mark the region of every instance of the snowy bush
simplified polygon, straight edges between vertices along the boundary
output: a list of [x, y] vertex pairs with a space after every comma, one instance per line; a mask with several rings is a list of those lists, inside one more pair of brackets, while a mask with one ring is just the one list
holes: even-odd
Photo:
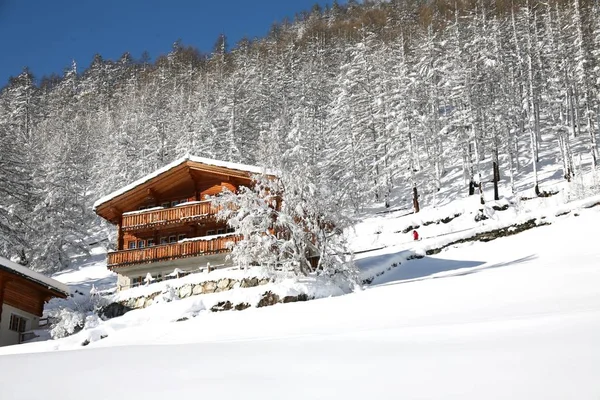
[[61, 308], [50, 313], [51, 318], [56, 321], [53, 325], [50, 334], [53, 339], [59, 339], [76, 333], [83, 328], [85, 315], [83, 312], [66, 308]]
[[154, 303], [156, 304], [161, 303], [167, 303], [176, 300], [180, 299], [179, 298], [177, 294], [177, 288], [174, 287], [168, 284], [167, 284], [160, 294], [154, 299]]
[[89, 295], [85, 296], [82, 302], [73, 300], [70, 307], [66, 306], [50, 311], [48, 316], [53, 321], [50, 333], [53, 339], [59, 339], [76, 333], [89, 324], [98, 325], [99, 318], [97, 314], [101, 307], [106, 305], [107, 301], [102, 297], [92, 288]]

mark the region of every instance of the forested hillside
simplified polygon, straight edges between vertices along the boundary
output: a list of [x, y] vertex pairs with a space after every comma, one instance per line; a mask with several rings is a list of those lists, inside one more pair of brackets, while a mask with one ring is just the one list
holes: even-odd
[[[410, 204], [413, 186], [424, 203], [442, 188], [447, 168], [463, 166], [465, 195], [482, 179], [503, 180], [510, 188], [519, 169], [530, 168], [536, 178], [538, 163], [554, 163], [566, 180], [578, 173], [576, 159], [597, 160], [597, 138], [600, 128], [600, 6], [599, 0], [541, 1], [432, 1], [394, 0], [387, 2], [350, 3], [298, 14], [293, 22], [276, 23], [265, 38], [242, 41], [229, 48], [225, 36], [220, 36], [211, 54], [203, 54], [177, 41], [169, 54], [149, 63], [147, 56], [137, 61], [127, 54], [115, 61], [96, 56], [88, 69], [80, 70], [75, 63], [62, 75], [36, 80], [29, 70], [10, 80], [0, 93], [0, 254], [21, 257], [21, 261], [41, 270], [58, 270], [68, 265], [68, 255], [99, 222], [90, 208], [95, 199], [187, 153], [236, 162], [264, 165], [294, 172], [302, 180], [298, 187], [313, 185], [311, 195], [336, 197], [329, 205], [355, 211], [372, 202], [400, 205]], [[539, 150], [544, 141], [553, 143], [559, 156], [542, 160]], [[534, 177], [531, 190], [541, 192]]]

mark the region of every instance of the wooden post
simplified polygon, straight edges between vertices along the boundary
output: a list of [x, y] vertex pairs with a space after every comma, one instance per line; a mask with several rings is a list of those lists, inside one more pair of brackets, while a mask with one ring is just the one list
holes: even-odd
[[156, 193], [153, 189], [149, 188], [147, 190], [147, 199], [148, 199], [152, 200], [155, 204], [156, 205], [161, 205], [157, 203], [159, 201], [158, 197]]
[[1, 276], [0, 277], [0, 322], [2, 319], [2, 312], [4, 297], [5, 287], [7, 282], [6, 279]]
[[117, 250], [123, 250], [123, 234], [122, 230], [123, 220], [123, 213], [117, 208], [113, 206], [111, 210], [115, 215], [118, 219], [118, 221], [116, 225], [117, 227]]
[[[117, 225], [117, 250], [123, 250], [124, 243], [122, 242], [124, 241], [123, 237], [122, 224], [120, 223], [118, 224]], [[121, 221], [122, 223], [122, 218]]]
[[38, 313], [41, 317], [43, 315], [44, 305], [45, 303], [51, 299], [51, 297], [40, 295], [38, 298]]
[[195, 201], [199, 201], [201, 200], [199, 190], [199, 185], [193, 174], [191, 169], [189, 170], [188, 170], [190, 177], [194, 185], [194, 195]]

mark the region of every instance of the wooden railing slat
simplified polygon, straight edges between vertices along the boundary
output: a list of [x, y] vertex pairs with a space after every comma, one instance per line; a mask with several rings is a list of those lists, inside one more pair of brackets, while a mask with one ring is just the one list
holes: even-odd
[[192, 204], [186, 206], [182, 206], [134, 214], [126, 215], [122, 216], [122, 228], [127, 229], [139, 226], [145, 226], [151, 224], [176, 221], [193, 217], [206, 215], [209, 216], [214, 215], [218, 212], [218, 208], [212, 206], [211, 201], [204, 201], [204, 202]]
[[108, 253], [108, 265], [113, 267], [141, 263], [148, 263], [158, 261], [175, 259], [204, 254], [212, 254], [227, 251], [227, 243], [232, 241], [237, 242], [242, 239], [237, 234], [225, 237], [217, 238], [209, 240], [190, 241], [150, 247], [142, 249], [126, 250]]

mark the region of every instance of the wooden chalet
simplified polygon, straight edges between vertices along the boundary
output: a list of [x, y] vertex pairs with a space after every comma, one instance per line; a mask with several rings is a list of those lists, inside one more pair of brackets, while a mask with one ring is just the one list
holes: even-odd
[[93, 207], [97, 214], [117, 227], [116, 251], [109, 253], [107, 263], [109, 269], [118, 273], [118, 286], [120, 290], [143, 284], [149, 273], [156, 280], [163, 280], [176, 271], [186, 272], [202, 268], [225, 266], [228, 243], [238, 241], [239, 237], [223, 222], [214, 218], [217, 211], [207, 198], [228, 189], [235, 192], [239, 186], [252, 186], [252, 175], [264, 172], [262, 168], [190, 156], [186, 156], [97, 201]]
[[17, 344], [22, 341], [24, 333], [38, 328], [43, 313], [44, 303], [54, 297], [65, 298], [69, 295], [69, 288], [61, 283], [4, 258], [0, 257], [0, 346]]

